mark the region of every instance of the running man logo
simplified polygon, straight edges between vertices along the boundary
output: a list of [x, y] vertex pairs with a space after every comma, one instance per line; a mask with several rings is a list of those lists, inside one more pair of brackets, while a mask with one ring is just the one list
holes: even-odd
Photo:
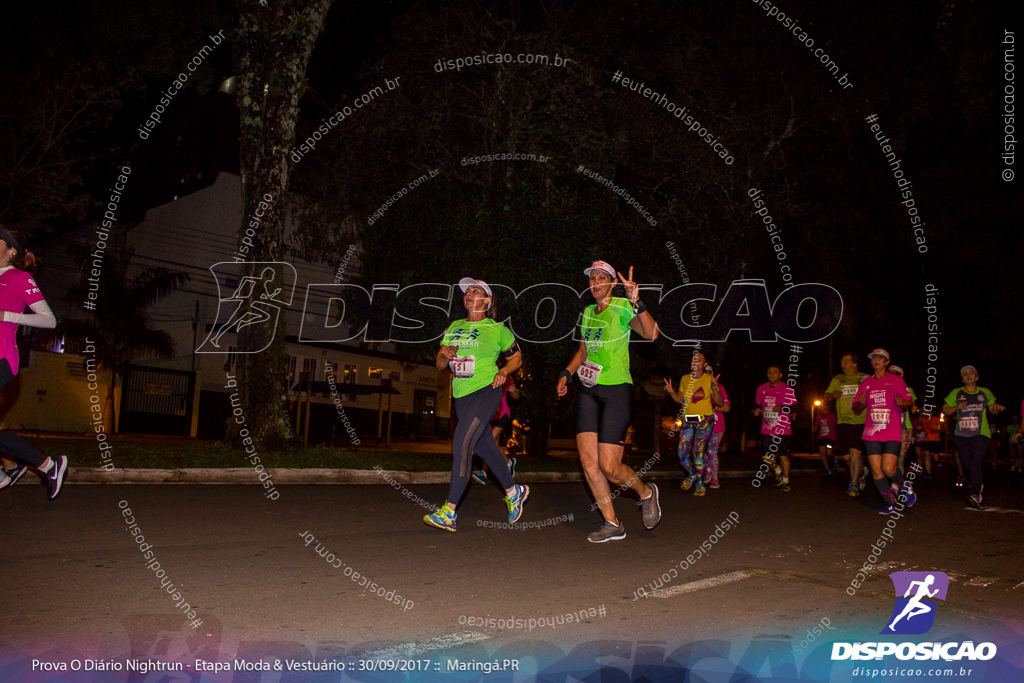
[[933, 627], [937, 604], [926, 597], [945, 601], [949, 583], [949, 578], [945, 573], [937, 571], [929, 572], [905, 571], [891, 573], [889, 578], [893, 581], [896, 598], [892, 616], [888, 624], [881, 634], [899, 634], [908, 635], [925, 633]]
[[[218, 288], [219, 302], [217, 316], [208, 336], [197, 349], [195, 353], [228, 354], [229, 349], [223, 338], [227, 332], [237, 333], [248, 326], [261, 325], [275, 331], [281, 312], [281, 307], [291, 305], [297, 280], [296, 271], [291, 264], [280, 262], [245, 263], [240, 262], [220, 262], [210, 267]], [[262, 348], [234, 352], [239, 353], [258, 353], [270, 346], [274, 336], [272, 331]], [[224, 292], [231, 292], [230, 296], [224, 296]]]

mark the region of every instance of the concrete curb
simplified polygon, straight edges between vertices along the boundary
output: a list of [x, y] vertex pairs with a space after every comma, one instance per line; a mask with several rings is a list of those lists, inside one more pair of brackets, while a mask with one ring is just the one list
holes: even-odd
[[[116, 469], [112, 471], [96, 468], [73, 467], [68, 470], [67, 481], [78, 483], [115, 483], [260, 484], [259, 474], [252, 468]], [[388, 484], [388, 479], [403, 484], [449, 484], [450, 472], [410, 472], [402, 471], [320, 468], [303, 469], [283, 468], [269, 468], [264, 470], [275, 484]], [[582, 474], [578, 472], [517, 472], [516, 480], [523, 483], [574, 482], [582, 481]], [[646, 480], [661, 480], [682, 479], [682, 472], [650, 471], [641, 476]], [[718, 474], [721, 479], [754, 478], [755, 470], [745, 471], [723, 471]], [[816, 469], [793, 469], [791, 475], [816, 474]]]

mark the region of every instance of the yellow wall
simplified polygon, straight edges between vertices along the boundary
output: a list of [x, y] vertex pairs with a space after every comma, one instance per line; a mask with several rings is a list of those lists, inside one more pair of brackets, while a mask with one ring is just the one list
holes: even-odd
[[105, 403], [110, 377], [104, 372], [97, 372], [96, 390], [89, 389], [84, 364], [84, 357], [75, 355], [33, 351], [30, 355], [29, 366], [21, 368], [13, 381], [0, 393], [0, 428], [50, 432], [84, 433], [91, 430], [90, 396], [97, 393], [101, 406]]

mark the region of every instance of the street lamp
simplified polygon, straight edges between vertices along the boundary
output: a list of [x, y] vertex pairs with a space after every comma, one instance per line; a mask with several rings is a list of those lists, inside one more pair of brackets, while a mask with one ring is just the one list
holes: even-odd
[[818, 431], [815, 419], [815, 409], [821, 406], [822, 402], [816, 399], [813, 403], [811, 413], [811, 420], [812, 438], [811, 442], [812, 446], [812, 451], [816, 453], [818, 449], [817, 446], [817, 437]]
[[[948, 453], [948, 426], [946, 430], [944, 430], [942, 428], [945, 421], [945, 415], [940, 409], [939, 418], [939, 423], [940, 421], [939, 430], [942, 435], [943, 453]], [[936, 457], [936, 465], [938, 462], [938, 457]]]

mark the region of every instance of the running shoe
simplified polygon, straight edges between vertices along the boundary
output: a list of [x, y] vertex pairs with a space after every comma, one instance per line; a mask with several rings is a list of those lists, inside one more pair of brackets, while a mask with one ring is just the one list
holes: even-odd
[[514, 478], [516, 473], [516, 464], [517, 462], [515, 457], [511, 457], [508, 462], [510, 475]]
[[617, 525], [607, 521], [596, 531], [588, 534], [587, 538], [590, 543], [601, 543], [609, 541], [625, 539], [626, 533], [622, 524]]
[[779, 471], [775, 473], [775, 485], [777, 488], [781, 486], [784, 480], [780, 470]]
[[860, 493], [860, 488], [855, 484], [850, 484], [846, 490], [846, 494], [851, 497], [857, 497]]
[[653, 483], [648, 483], [652, 493], [648, 498], [640, 500], [638, 504], [641, 508], [644, 528], [650, 530], [656, 527], [661, 518], [661, 510], [659, 500], [659, 492], [657, 486]]
[[858, 492], [862, 491], [866, 488], [867, 474], [867, 469], [862, 474], [862, 475], [859, 479], [857, 484], [857, 488]]
[[21, 479], [28, 470], [27, 466], [19, 463], [14, 468], [2, 468], [3, 472], [10, 480], [8, 486], [15, 484]]
[[488, 484], [487, 483], [487, 476], [482, 470], [478, 470], [473, 472], [470, 476], [471, 480], [476, 483], [484, 485]]
[[427, 524], [446, 531], [452, 532], [456, 532], [456, 522], [457, 514], [446, 504], [433, 513], [424, 516], [423, 521]]
[[980, 508], [982, 500], [982, 494], [984, 489], [984, 485], [981, 485], [980, 489], [978, 494], [973, 494], [969, 497], [969, 501], [972, 506], [976, 508]]
[[788, 480], [781, 480], [777, 487], [782, 491], [787, 492], [791, 490], [790, 484]]
[[13, 483], [9, 476], [0, 469], [0, 490], [8, 487]]
[[719, 481], [718, 481], [717, 477], [713, 478], [710, 484], [709, 488], [714, 489], [719, 489], [720, 487]]
[[878, 509], [878, 515], [889, 515], [894, 512], [894, 508], [892, 504], [886, 503], [884, 506]]
[[902, 494], [903, 494], [906, 506], [909, 508], [913, 507], [917, 501], [917, 497], [910, 481], [905, 481]]
[[963, 476], [959, 476], [955, 484], [956, 488], [963, 488], [965, 483], [965, 477]]
[[694, 490], [694, 496], [705, 496], [706, 492], [705, 486], [702, 482], [698, 483]]
[[829, 468], [825, 468], [822, 475], [829, 476], [833, 473], [833, 470]]
[[704, 485], [710, 482], [712, 478], [712, 475], [710, 470], [706, 470], [704, 474], [703, 481]]
[[66, 475], [68, 464], [68, 458], [62, 455], [55, 458], [51, 458], [52, 466], [49, 472], [44, 473], [48, 491], [48, 496], [51, 501], [59, 495]]
[[696, 481], [697, 477], [692, 475], [683, 480], [680, 487], [683, 491], [687, 491], [693, 486]]
[[504, 499], [508, 508], [508, 523], [513, 524], [519, 520], [523, 512], [523, 506], [527, 499], [530, 491], [528, 486], [519, 484], [514, 484], [515, 492], [513, 496], [506, 496]]

